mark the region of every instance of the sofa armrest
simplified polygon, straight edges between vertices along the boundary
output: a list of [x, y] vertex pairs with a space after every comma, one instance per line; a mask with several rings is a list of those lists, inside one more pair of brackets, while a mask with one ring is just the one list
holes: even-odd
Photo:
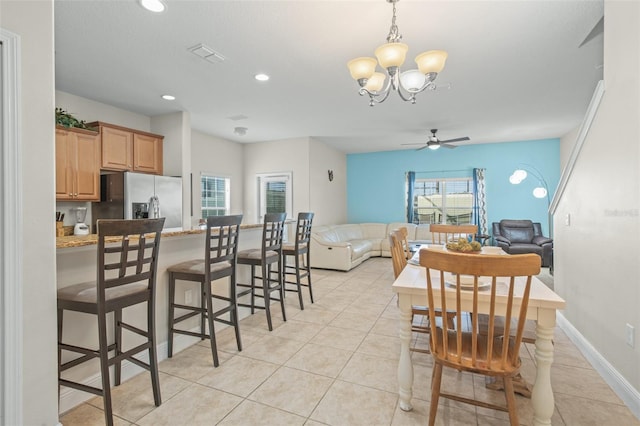
[[512, 244], [511, 243], [510, 240], [502, 236], [499, 235], [494, 237], [496, 241], [496, 242], [501, 243], [508, 246]]
[[545, 244], [549, 244], [553, 242], [553, 240], [549, 238], [541, 236], [535, 236], [532, 241], [532, 243], [537, 244], [535, 245], [541, 246]]

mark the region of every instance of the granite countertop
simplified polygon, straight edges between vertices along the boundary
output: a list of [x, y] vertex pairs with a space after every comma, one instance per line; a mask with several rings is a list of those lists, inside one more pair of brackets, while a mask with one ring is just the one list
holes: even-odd
[[[59, 249], [96, 245], [98, 242], [98, 237], [96, 233], [84, 236], [62, 236], [56, 238], [56, 248]], [[173, 237], [197, 234], [202, 234], [206, 232], [204, 229], [198, 229], [162, 232], [162, 238]], [[263, 224], [246, 224], [240, 226], [240, 229], [246, 229], [261, 228]], [[106, 239], [107, 242], [117, 242], [119, 238], [111, 237]]]

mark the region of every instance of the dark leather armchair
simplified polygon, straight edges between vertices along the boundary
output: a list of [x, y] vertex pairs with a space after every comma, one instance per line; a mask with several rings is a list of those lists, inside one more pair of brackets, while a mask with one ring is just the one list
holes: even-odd
[[535, 253], [542, 257], [542, 266], [552, 266], [553, 247], [553, 240], [542, 235], [541, 227], [541, 223], [534, 223], [529, 220], [502, 220], [492, 224], [494, 240], [497, 246], [501, 247], [506, 253], [512, 254]]

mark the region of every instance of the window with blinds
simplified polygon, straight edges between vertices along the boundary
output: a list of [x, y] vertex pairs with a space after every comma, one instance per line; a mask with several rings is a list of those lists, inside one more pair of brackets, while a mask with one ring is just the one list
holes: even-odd
[[266, 213], [287, 213], [288, 218], [292, 217], [292, 172], [282, 172], [284, 173], [264, 174], [257, 175], [260, 194], [259, 218], [262, 221]]
[[471, 223], [473, 203], [473, 178], [456, 178], [454, 179], [416, 179], [414, 187], [414, 199], [412, 200], [414, 208], [414, 223], [430, 223], [458, 225]]
[[205, 219], [210, 216], [222, 216], [230, 214], [230, 178], [207, 175], [202, 174], [201, 177], [201, 218]]

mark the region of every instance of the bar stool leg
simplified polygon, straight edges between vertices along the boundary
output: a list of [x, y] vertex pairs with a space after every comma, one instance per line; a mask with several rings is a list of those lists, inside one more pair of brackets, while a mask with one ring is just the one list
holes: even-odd
[[151, 379], [155, 406], [161, 406], [161, 400], [159, 374], [157, 359], [155, 328], [155, 305], [153, 297], [147, 302], [147, 336], [149, 344], [149, 362]]
[[255, 265], [251, 265], [251, 294], [251, 314], [253, 315], [255, 312]]
[[[304, 310], [304, 307], [302, 294], [300, 270], [300, 255], [295, 254], [295, 263], [296, 283], [299, 301], [300, 306], [301, 310]], [[286, 271], [286, 263], [284, 266]]]
[[[206, 297], [206, 308], [209, 331], [211, 351], [212, 351], [214, 367], [219, 367], [219, 360], [217, 350], [217, 346], [215, 338], [214, 320], [213, 309], [213, 299], [211, 296], [211, 286], [210, 282], [207, 286], [203, 281], [203, 285], [205, 292], [203, 295], [203, 301]], [[203, 322], [204, 320], [204, 311], [202, 314]], [[204, 329], [203, 334], [204, 336]]]
[[286, 314], [284, 300], [285, 286], [283, 278], [283, 273], [284, 271], [282, 267], [282, 256], [280, 256], [277, 262], [278, 274], [278, 283], [279, 287], [280, 301], [281, 309], [283, 317], [283, 321], [286, 321]]
[[304, 262], [305, 264], [305, 268], [307, 276], [307, 280], [309, 291], [311, 303], [314, 303], [313, 293], [312, 290], [310, 265], [309, 256], [309, 251], [307, 250], [306, 256], [303, 257]]
[[236, 276], [235, 267], [230, 278], [230, 303], [232, 304], [232, 308], [230, 312], [230, 318], [234, 326], [238, 350], [242, 352], [242, 346], [239, 327], [239, 320], [237, 298]]
[[101, 371], [103, 402], [106, 424], [109, 426], [113, 426], [112, 406], [108, 360], [108, 345], [107, 334], [106, 315], [99, 313], [98, 316], [98, 327], [99, 347], [100, 369]]
[[173, 352], [173, 331], [175, 323], [174, 322], [174, 314], [175, 292], [175, 277], [173, 272], [169, 272], [169, 278], [168, 285], [169, 289], [168, 300], [169, 305], [168, 326], [168, 358], [172, 358]]
[[[200, 283], [201, 311], [200, 317], [201, 327], [201, 340], [205, 340], [206, 331], [205, 318], [206, 316], [205, 311], [208, 305], [208, 299], [211, 297], [206, 295], [209, 294], [205, 288], [205, 283], [203, 279]], [[209, 312], [209, 316], [212, 314]]]
[[270, 307], [270, 285], [271, 265], [266, 265], [263, 261], [262, 268], [262, 275], [264, 298], [264, 306], [268, 324], [269, 331], [273, 331], [272, 323]]
[[[122, 310], [117, 308], [114, 312], [114, 323], [115, 345], [115, 355], [117, 356], [122, 353]], [[118, 387], [121, 383], [121, 361], [117, 361], [114, 366], [114, 385]]]

